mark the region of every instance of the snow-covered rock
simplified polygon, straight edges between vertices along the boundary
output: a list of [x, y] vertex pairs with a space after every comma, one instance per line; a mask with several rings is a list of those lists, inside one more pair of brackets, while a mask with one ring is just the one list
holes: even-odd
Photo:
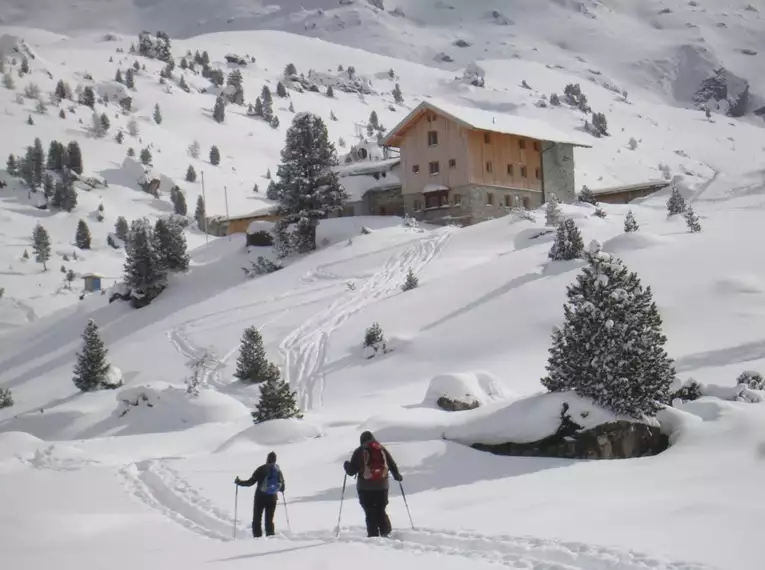
[[507, 396], [500, 380], [488, 372], [480, 372], [453, 373], [439, 375], [430, 380], [423, 404], [430, 406], [435, 406], [448, 411], [456, 411], [472, 409], [486, 404], [504, 400]]

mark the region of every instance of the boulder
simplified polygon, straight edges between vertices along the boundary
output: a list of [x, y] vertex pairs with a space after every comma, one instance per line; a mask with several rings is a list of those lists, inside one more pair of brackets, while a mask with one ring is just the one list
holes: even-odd
[[439, 408], [445, 411], [464, 411], [478, 408], [481, 404], [476, 400], [466, 402], [441, 396], [437, 399], [436, 404]]

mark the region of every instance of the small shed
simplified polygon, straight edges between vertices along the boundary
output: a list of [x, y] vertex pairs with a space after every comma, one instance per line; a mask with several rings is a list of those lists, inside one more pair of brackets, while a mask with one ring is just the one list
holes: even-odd
[[103, 276], [99, 274], [95, 273], [88, 273], [82, 275], [84, 283], [84, 290], [87, 292], [92, 292], [101, 291], [102, 282]]

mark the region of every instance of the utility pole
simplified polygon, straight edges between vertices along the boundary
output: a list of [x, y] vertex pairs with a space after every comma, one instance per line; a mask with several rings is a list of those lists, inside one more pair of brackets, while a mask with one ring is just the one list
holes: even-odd
[[204, 222], [204, 229], [206, 241], [206, 244], [209, 243], [209, 238], [207, 220], [207, 204], [205, 192], [204, 177], [204, 171], [201, 171], [201, 182], [203, 198], [204, 205], [205, 209]]
[[[224, 184], [224, 195], [226, 214], [227, 224], [227, 228], [229, 224], [230, 226], [230, 221], [228, 204], [227, 195], [227, 188]], [[231, 233], [227, 230], [229, 241], [231, 241]]]

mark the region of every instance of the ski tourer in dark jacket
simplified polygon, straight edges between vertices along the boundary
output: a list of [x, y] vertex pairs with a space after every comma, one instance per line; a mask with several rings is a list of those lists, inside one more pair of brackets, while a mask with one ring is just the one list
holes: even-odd
[[235, 480], [236, 485], [246, 487], [256, 486], [254, 501], [252, 528], [253, 537], [260, 538], [263, 534], [261, 520], [265, 513], [265, 527], [267, 536], [275, 535], [274, 516], [278, 500], [278, 493], [285, 490], [284, 478], [281, 470], [276, 463], [276, 455], [273, 451], [267, 455], [267, 462], [256, 469], [250, 478], [243, 481], [238, 476]]
[[360, 437], [360, 446], [354, 450], [350, 460], [344, 463], [344, 468], [347, 475], [352, 476], [358, 476], [356, 484], [359, 501], [365, 513], [368, 537], [388, 536], [392, 530], [390, 521], [386, 511], [388, 502], [389, 480], [389, 473], [397, 481], [402, 481], [402, 477], [395, 461], [385, 447], [376, 440], [371, 432], [365, 430]]

